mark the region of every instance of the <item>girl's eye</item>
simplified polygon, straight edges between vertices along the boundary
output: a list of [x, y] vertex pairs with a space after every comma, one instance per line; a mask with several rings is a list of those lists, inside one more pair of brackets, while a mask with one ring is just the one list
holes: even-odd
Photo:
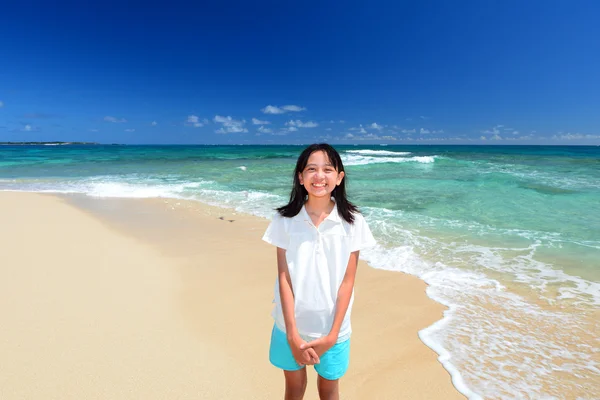
[[315, 168], [311, 167], [310, 166], [307, 170], [311, 172], [315, 170]]

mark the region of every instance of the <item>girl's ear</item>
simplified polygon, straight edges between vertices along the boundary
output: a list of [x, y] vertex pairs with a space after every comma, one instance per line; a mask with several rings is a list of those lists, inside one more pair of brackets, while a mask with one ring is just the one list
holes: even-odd
[[337, 185], [340, 185], [345, 175], [344, 171], [343, 171], [338, 174]]
[[298, 173], [298, 176], [300, 184], [303, 185], [303, 182], [302, 173]]

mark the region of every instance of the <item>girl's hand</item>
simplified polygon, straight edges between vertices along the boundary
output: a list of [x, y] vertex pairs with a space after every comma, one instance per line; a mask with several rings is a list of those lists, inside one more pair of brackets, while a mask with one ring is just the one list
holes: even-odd
[[302, 349], [301, 347], [307, 344], [306, 341], [302, 340], [299, 336], [297, 336], [288, 341], [295, 360], [301, 366], [318, 364], [320, 361], [319, 357], [314, 349], [310, 348]]
[[308, 350], [313, 349], [318, 357], [320, 357], [328, 350], [336, 344], [337, 338], [328, 335], [320, 338], [307, 343], [306, 342], [300, 345], [300, 350]]

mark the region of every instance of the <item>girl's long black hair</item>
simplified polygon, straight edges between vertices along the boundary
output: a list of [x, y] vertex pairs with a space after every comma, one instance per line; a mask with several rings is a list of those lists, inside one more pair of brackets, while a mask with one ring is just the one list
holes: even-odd
[[[293, 187], [290, 196], [290, 202], [286, 205], [276, 209], [282, 216], [290, 218], [295, 216], [301, 211], [308, 193], [304, 186], [300, 184], [299, 176], [305, 168], [311, 154], [316, 151], [322, 151], [326, 153], [332, 166], [339, 172], [344, 172], [344, 167], [339, 154], [331, 145], [324, 143], [313, 144], [304, 149], [297, 161], [293, 177]], [[347, 179], [345, 175], [340, 184], [333, 190], [332, 195], [335, 200], [339, 214], [346, 221], [351, 224], [354, 222], [354, 214], [359, 212], [358, 208], [346, 199], [345, 181]]]

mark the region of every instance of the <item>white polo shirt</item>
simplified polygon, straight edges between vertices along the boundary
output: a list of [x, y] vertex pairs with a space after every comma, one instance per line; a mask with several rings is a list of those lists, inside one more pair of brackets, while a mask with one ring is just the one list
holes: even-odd
[[[354, 215], [354, 223], [350, 224], [341, 218], [335, 205], [332, 213], [316, 228], [303, 205], [299, 214], [291, 218], [284, 218], [277, 212], [263, 236], [264, 241], [286, 250], [286, 258], [294, 294], [296, 323], [299, 334], [310, 339], [324, 336], [329, 333], [333, 323], [338, 290], [343, 280], [351, 253], [373, 245], [375, 241], [362, 215], [358, 213]], [[278, 277], [275, 283], [273, 316], [277, 327], [285, 333], [285, 323], [282, 310], [279, 289]], [[338, 342], [348, 339], [351, 333], [350, 316], [354, 298], [354, 291], [340, 329]]]

